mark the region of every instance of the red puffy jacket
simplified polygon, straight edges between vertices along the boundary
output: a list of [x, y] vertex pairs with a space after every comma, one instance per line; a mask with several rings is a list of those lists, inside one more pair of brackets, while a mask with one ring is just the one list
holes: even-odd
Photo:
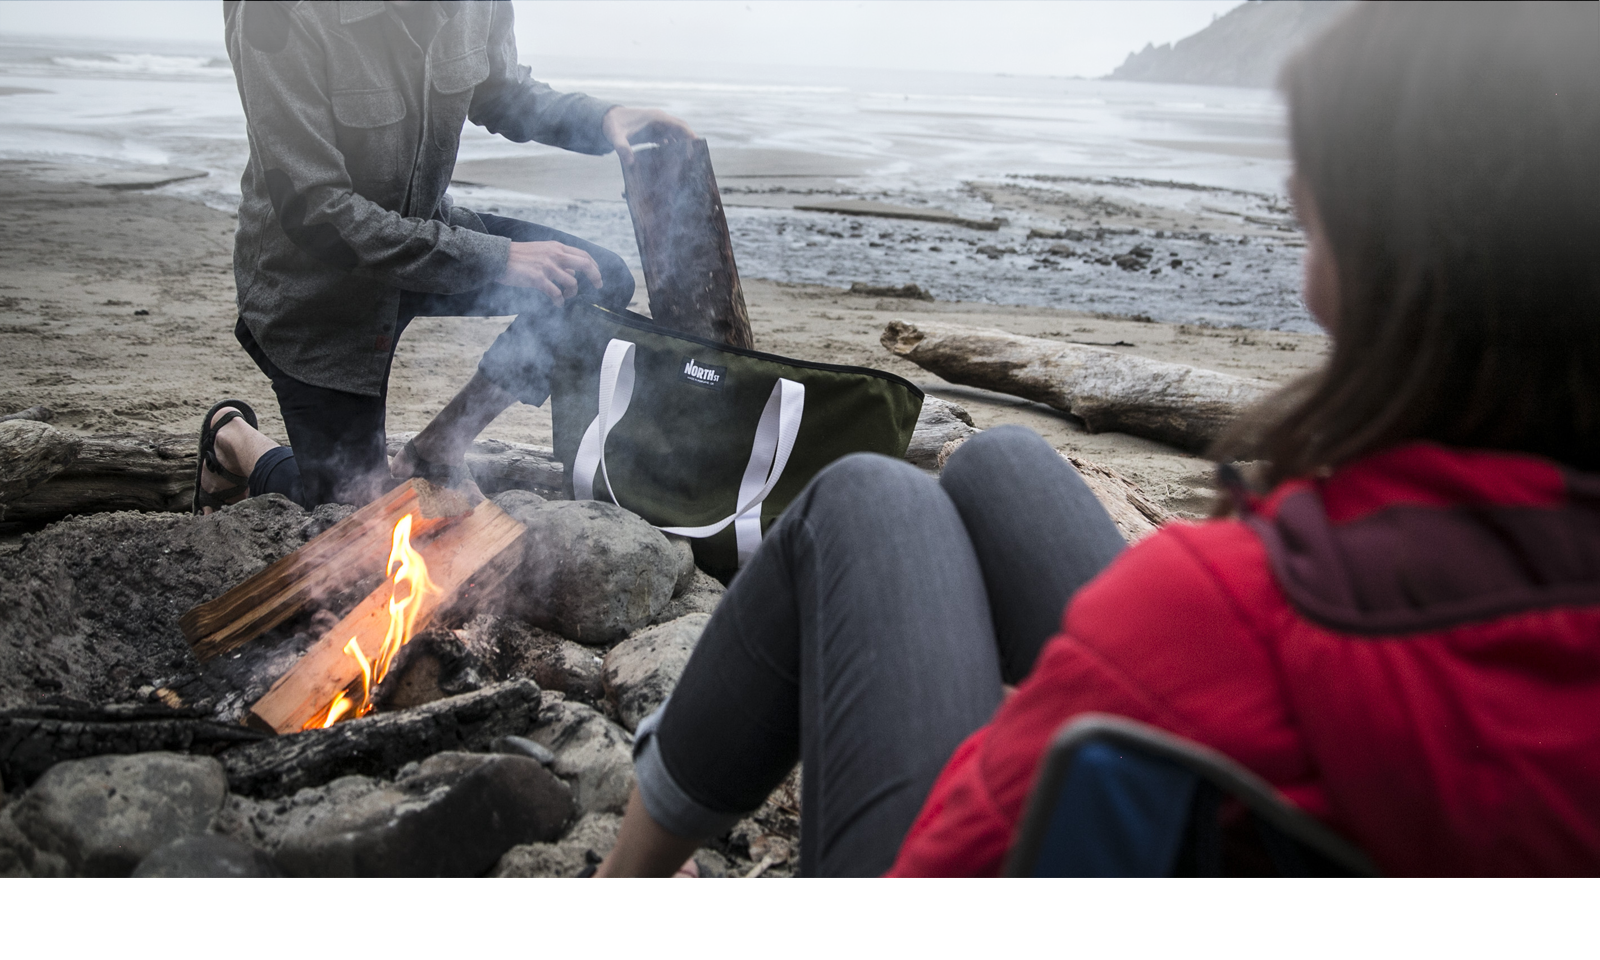
[[1064, 721], [1086, 710], [1126, 715], [1212, 746], [1245, 765], [1367, 851], [1385, 873], [1415, 875], [1591, 874], [1600, 871], [1600, 479], [1530, 457], [1415, 443], [1370, 456], [1323, 479], [1286, 482], [1238, 519], [1169, 526], [1133, 547], [1075, 597], [1029, 678], [988, 724], [956, 749], [905, 841], [891, 875], [995, 875], [1001, 867], [1047, 741]]

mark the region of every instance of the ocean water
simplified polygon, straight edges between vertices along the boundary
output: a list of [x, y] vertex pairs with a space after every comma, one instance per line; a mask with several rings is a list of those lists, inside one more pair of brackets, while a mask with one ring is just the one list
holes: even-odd
[[[533, 62], [534, 75], [562, 90], [579, 90], [616, 102], [663, 107], [691, 123], [717, 150], [752, 149], [811, 155], [839, 170], [851, 195], [1010, 219], [1000, 232], [747, 206], [730, 191], [728, 215], [741, 272], [747, 276], [830, 284], [918, 282], [942, 298], [1057, 306], [1148, 316], [1158, 320], [1290, 329], [1311, 328], [1296, 291], [1298, 252], [1292, 229], [1263, 237], [1261, 231], [1105, 229], [1072, 244], [1072, 256], [1027, 232], [1059, 225], [1038, 211], [995, 209], [972, 184], [997, 183], [1091, 194], [1107, 202], [1184, 215], [1202, 210], [1233, 217], [1282, 211], [1285, 176], [1282, 105], [1271, 91], [1014, 76], [588, 61], [554, 58]], [[160, 188], [162, 192], [231, 210], [247, 153], [244, 122], [228, 61], [222, 46], [0, 36], [0, 157], [127, 164], [167, 164], [204, 170], [209, 176]], [[571, 199], [561, 193], [459, 186], [456, 198], [471, 206], [539, 220], [607, 245], [637, 263], [626, 207], [620, 200]], [[462, 161], [548, 155], [552, 148], [512, 143], [470, 126], [462, 139]], [[1186, 269], [1130, 271], [1107, 265], [1107, 258], [1137, 244], [1153, 249], [1157, 265], [1181, 259]]]

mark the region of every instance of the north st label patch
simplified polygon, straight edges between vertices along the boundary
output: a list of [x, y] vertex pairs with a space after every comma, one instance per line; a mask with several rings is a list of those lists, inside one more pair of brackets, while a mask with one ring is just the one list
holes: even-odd
[[683, 379], [695, 384], [720, 391], [727, 367], [723, 366], [702, 365], [692, 358], [686, 358], [681, 375]]

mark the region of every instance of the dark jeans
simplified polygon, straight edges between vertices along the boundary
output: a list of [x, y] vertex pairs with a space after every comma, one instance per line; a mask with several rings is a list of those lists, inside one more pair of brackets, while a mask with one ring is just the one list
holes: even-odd
[[[271, 380], [290, 441], [260, 458], [249, 477], [249, 495], [278, 492], [307, 508], [329, 502], [365, 504], [391, 486], [385, 435], [387, 375], [380, 396], [372, 397], [315, 386], [291, 377], [270, 361], [241, 321], [234, 331], [242, 346]], [[460, 294], [403, 293], [394, 343], [415, 316], [516, 316], [480, 360], [479, 369], [487, 378], [521, 400], [539, 406], [548, 396], [549, 351], [540, 344], [541, 328], [559, 318], [561, 309], [540, 291], [494, 283]], [[520, 242], [555, 241], [587, 251], [601, 270], [603, 285], [598, 291], [582, 277], [575, 300], [598, 303], [615, 311], [625, 308], [634, 294], [634, 279], [623, 259], [608, 250], [552, 228], [513, 219], [482, 214], [487, 231]]]
[[941, 768], [959, 743], [991, 718], [1006, 684], [1025, 678], [1073, 593], [1106, 566], [1123, 548], [1122, 536], [1073, 468], [1031, 430], [1003, 426], [978, 435], [958, 449], [938, 482], [903, 462], [866, 454], [845, 458], [820, 473], [772, 529], [748, 567], [739, 574], [706, 628], [668, 704], [640, 726], [635, 764], [641, 793], [654, 819], [675, 835], [713, 836], [759, 805], [799, 759], [803, 761], [801, 869], [811, 876], [877, 875], [887, 870]]

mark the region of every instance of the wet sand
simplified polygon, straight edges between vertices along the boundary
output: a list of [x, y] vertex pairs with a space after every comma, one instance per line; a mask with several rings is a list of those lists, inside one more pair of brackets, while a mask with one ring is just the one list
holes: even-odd
[[[205, 410], [220, 397], [239, 397], [255, 406], [269, 435], [283, 436], [270, 384], [236, 344], [231, 256], [235, 219], [226, 212], [147, 190], [91, 185], [98, 174], [36, 163], [0, 162], [0, 202], [10, 214], [0, 222], [0, 350], [6, 373], [0, 380], [0, 415], [42, 403], [57, 412], [56, 425], [88, 433], [153, 432], [192, 434]], [[1160, 444], [1120, 434], [1089, 435], [1078, 420], [1036, 404], [946, 383], [883, 349], [877, 340], [887, 321], [932, 318], [1069, 341], [1112, 345], [1126, 352], [1282, 382], [1318, 365], [1327, 344], [1321, 335], [1144, 322], [1098, 313], [965, 302], [924, 302], [853, 296], [836, 287], [747, 279], [745, 286], [757, 348], [798, 358], [875, 367], [903, 375], [933, 394], [965, 405], [981, 428], [1015, 422], [1034, 428], [1060, 449], [1104, 462], [1139, 482], [1159, 502], [1180, 512], [1203, 513], [1210, 495], [1210, 464]], [[481, 353], [505, 325], [505, 318], [418, 318], [401, 342], [391, 380], [389, 430], [419, 430], [470, 375]], [[549, 410], [517, 406], [506, 412], [483, 435], [540, 445], [550, 443]]]

